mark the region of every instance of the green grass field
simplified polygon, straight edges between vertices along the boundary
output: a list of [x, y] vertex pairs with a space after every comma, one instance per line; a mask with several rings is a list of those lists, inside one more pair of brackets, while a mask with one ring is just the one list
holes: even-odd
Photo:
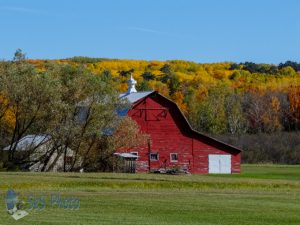
[[[80, 173], [20, 173], [4, 172], [0, 173], [0, 224], [26, 224], [30, 225], [45, 224], [125, 224], [131, 225], [138, 224], [168, 224], [172, 225], [181, 224], [226, 225], [272, 225], [279, 225], [300, 224], [300, 166], [260, 165], [242, 165], [242, 174], [228, 175], [197, 175], [185, 176], [146, 174]], [[10, 187], [20, 194], [20, 199], [26, 201], [29, 194], [33, 193], [37, 197], [41, 195], [46, 195], [46, 208], [42, 210], [30, 210], [28, 215], [17, 222], [7, 214], [4, 201], [5, 193]], [[60, 192], [62, 197], [76, 196], [81, 202], [79, 210], [61, 209], [50, 207], [50, 195], [54, 192]], [[28, 203], [25, 207], [29, 207]]]

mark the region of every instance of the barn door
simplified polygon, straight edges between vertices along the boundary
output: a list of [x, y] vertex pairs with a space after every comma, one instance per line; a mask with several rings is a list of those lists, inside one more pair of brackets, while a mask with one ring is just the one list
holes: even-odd
[[209, 173], [216, 174], [230, 174], [231, 172], [231, 155], [223, 155], [211, 154], [208, 156], [209, 166]]

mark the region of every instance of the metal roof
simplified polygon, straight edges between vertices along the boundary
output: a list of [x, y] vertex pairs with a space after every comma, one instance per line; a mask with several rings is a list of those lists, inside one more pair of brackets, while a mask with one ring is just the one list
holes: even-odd
[[119, 98], [122, 99], [127, 99], [130, 103], [134, 103], [143, 98], [154, 92], [155, 91], [149, 91], [145, 92], [141, 92], [123, 93], [119, 95]]
[[137, 155], [129, 153], [115, 153], [113, 154], [122, 158], [132, 158], [136, 159], [139, 157]]
[[[50, 135], [45, 135], [41, 134], [43, 135], [29, 135], [25, 136], [18, 141], [19, 142], [14, 142], [13, 145], [17, 145], [16, 150], [19, 151], [23, 151], [31, 149], [36, 147], [50, 140]], [[7, 151], [9, 150], [11, 145], [8, 146], [3, 149], [3, 150]]]

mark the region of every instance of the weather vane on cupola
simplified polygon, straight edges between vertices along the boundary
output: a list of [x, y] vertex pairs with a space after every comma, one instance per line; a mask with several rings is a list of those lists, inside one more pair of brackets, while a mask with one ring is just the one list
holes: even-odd
[[137, 83], [136, 79], [135, 81], [132, 75], [131, 73], [130, 78], [128, 81], [128, 94], [132, 93], [136, 93], [137, 91], [135, 87], [135, 86]]

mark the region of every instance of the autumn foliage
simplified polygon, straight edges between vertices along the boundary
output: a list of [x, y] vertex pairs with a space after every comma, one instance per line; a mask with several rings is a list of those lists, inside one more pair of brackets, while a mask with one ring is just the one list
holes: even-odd
[[139, 91], [156, 90], [176, 103], [187, 117], [195, 128], [203, 132], [214, 133], [272, 132], [282, 130], [299, 130], [300, 112], [300, 64], [290, 61], [276, 65], [247, 62], [238, 64], [229, 62], [204, 64], [181, 60], [161, 61], [129, 60], [108, 59], [102, 58], [75, 57], [70, 59], [54, 60], [27, 60], [41, 71], [47, 70], [47, 66], [52, 63], [69, 64], [76, 68], [85, 67], [97, 76], [107, 76], [113, 83], [118, 92], [126, 92], [129, 74], [133, 75], [138, 82], [137, 88]]

